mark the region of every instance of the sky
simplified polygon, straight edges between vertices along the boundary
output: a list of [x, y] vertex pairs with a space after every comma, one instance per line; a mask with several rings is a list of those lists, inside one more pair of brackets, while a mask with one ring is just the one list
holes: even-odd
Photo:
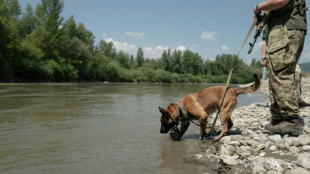
[[[178, 50], [182, 51], [186, 49], [198, 53], [205, 60], [209, 59], [214, 60], [217, 55], [226, 54], [237, 54], [253, 22], [253, 7], [263, 0], [64, 0], [64, 8], [62, 14], [65, 20], [73, 15], [76, 23], [83, 23], [87, 29], [93, 33], [95, 37], [95, 44], [98, 44], [102, 39], [108, 42], [112, 41], [117, 51], [122, 50], [126, 53], [136, 55], [138, 48], [142, 48], [145, 58], [160, 58], [165, 49]], [[253, 58], [261, 60], [261, 37], [257, 39], [256, 44], [251, 54], [247, 54], [249, 47], [249, 43], [253, 41], [254, 30], [246, 44], [241, 51], [239, 56], [244, 62], [249, 64]], [[310, 62], [310, 40], [309, 35], [306, 38], [303, 52], [298, 63]], [[40, 0], [18, 0], [21, 6], [23, 11], [28, 3], [35, 9]], [[305, 0], [309, 4], [310, 0]], [[308, 20], [308, 28], [310, 23]]]

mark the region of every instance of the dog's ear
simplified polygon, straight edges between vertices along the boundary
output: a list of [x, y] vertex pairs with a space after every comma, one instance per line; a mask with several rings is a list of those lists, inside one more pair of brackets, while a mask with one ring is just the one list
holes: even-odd
[[166, 119], [170, 118], [169, 117], [169, 114], [166, 112], [164, 108], [159, 107], [159, 110]]
[[166, 112], [164, 108], [158, 107], [160, 112], [163, 114], [166, 114]]

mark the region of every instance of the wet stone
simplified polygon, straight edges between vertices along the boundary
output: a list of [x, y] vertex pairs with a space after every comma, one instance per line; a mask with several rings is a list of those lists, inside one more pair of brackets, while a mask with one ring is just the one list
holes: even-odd
[[220, 159], [217, 155], [199, 154], [192, 154], [187, 156], [184, 159], [185, 162], [197, 164], [201, 164], [207, 166], [208, 168], [215, 169], [219, 169], [220, 167], [220, 163], [219, 165]]

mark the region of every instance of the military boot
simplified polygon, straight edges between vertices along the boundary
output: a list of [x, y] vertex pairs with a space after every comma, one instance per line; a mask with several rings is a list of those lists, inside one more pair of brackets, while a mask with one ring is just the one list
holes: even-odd
[[299, 108], [308, 107], [310, 106], [310, 104], [304, 101], [302, 101], [298, 104], [299, 106]]
[[295, 117], [287, 118], [283, 121], [279, 123], [273, 125], [273, 124], [266, 125], [265, 129], [266, 129], [272, 132], [282, 134], [282, 135], [289, 134], [295, 136], [301, 135], [303, 133], [302, 131], [304, 123], [303, 124], [303, 119], [299, 116], [297, 117]]

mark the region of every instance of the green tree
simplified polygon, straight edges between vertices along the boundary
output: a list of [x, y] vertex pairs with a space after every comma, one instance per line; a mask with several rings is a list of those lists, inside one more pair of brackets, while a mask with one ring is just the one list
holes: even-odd
[[173, 72], [173, 67], [172, 62], [171, 51], [169, 48], [168, 50], [164, 50], [161, 58], [162, 64], [162, 69], [166, 71]]
[[172, 72], [179, 73], [177, 74], [181, 73], [182, 56], [182, 52], [180, 50], [176, 50], [172, 52]]
[[144, 59], [143, 52], [141, 48], [139, 48], [137, 52], [136, 61], [136, 63], [138, 67], [142, 67], [142, 66], [144, 63]]
[[119, 68], [116, 62], [110, 58], [103, 54], [99, 52], [97, 52], [94, 56], [92, 60], [90, 61], [88, 65], [88, 69], [89, 75], [92, 80], [107, 81], [109, 81], [113, 82], [118, 81], [119, 75]]
[[20, 8], [19, 4], [17, 0], [3, 0], [1, 1], [0, 2], [0, 78], [4, 79], [13, 77], [14, 75], [14, 64], [18, 63], [19, 62], [17, 58], [20, 54], [20, 42], [18, 34], [18, 29], [17, 27], [19, 22]]
[[36, 17], [33, 11], [33, 8], [29, 5], [31, 4], [27, 4], [26, 10], [27, 11], [22, 13], [22, 17], [20, 21], [19, 28], [19, 34], [22, 39], [26, 37], [28, 33], [29, 34], [32, 33], [36, 28]]
[[64, 34], [62, 28], [63, 17], [61, 17], [61, 15], [63, 8], [64, 4], [62, 0], [41, 0], [41, 4], [37, 5], [36, 11], [36, 15], [39, 28], [40, 27], [48, 33], [47, 39], [45, 45], [48, 45], [48, 49], [43, 50], [46, 54], [46, 58], [51, 58], [59, 61], [60, 60], [59, 51], [60, 50], [62, 45], [63, 39], [62, 35]]
[[99, 51], [100, 51], [105, 55], [111, 58], [112, 59], [114, 59], [116, 54], [116, 48], [115, 50], [113, 42], [109, 42], [107, 43], [106, 41], [102, 40], [99, 43]]
[[132, 69], [135, 65], [135, 59], [133, 55], [131, 55], [130, 58], [130, 66]]
[[122, 50], [120, 51], [116, 54], [116, 60], [120, 63], [121, 67], [123, 67], [129, 69], [131, 68], [129, 56], [128, 54], [125, 54]]
[[185, 50], [183, 54], [182, 67], [181, 72], [185, 74], [189, 73], [190, 74], [198, 75], [199, 74], [203, 74], [203, 62], [202, 58], [197, 54], [199, 53], [194, 53], [188, 50]]

